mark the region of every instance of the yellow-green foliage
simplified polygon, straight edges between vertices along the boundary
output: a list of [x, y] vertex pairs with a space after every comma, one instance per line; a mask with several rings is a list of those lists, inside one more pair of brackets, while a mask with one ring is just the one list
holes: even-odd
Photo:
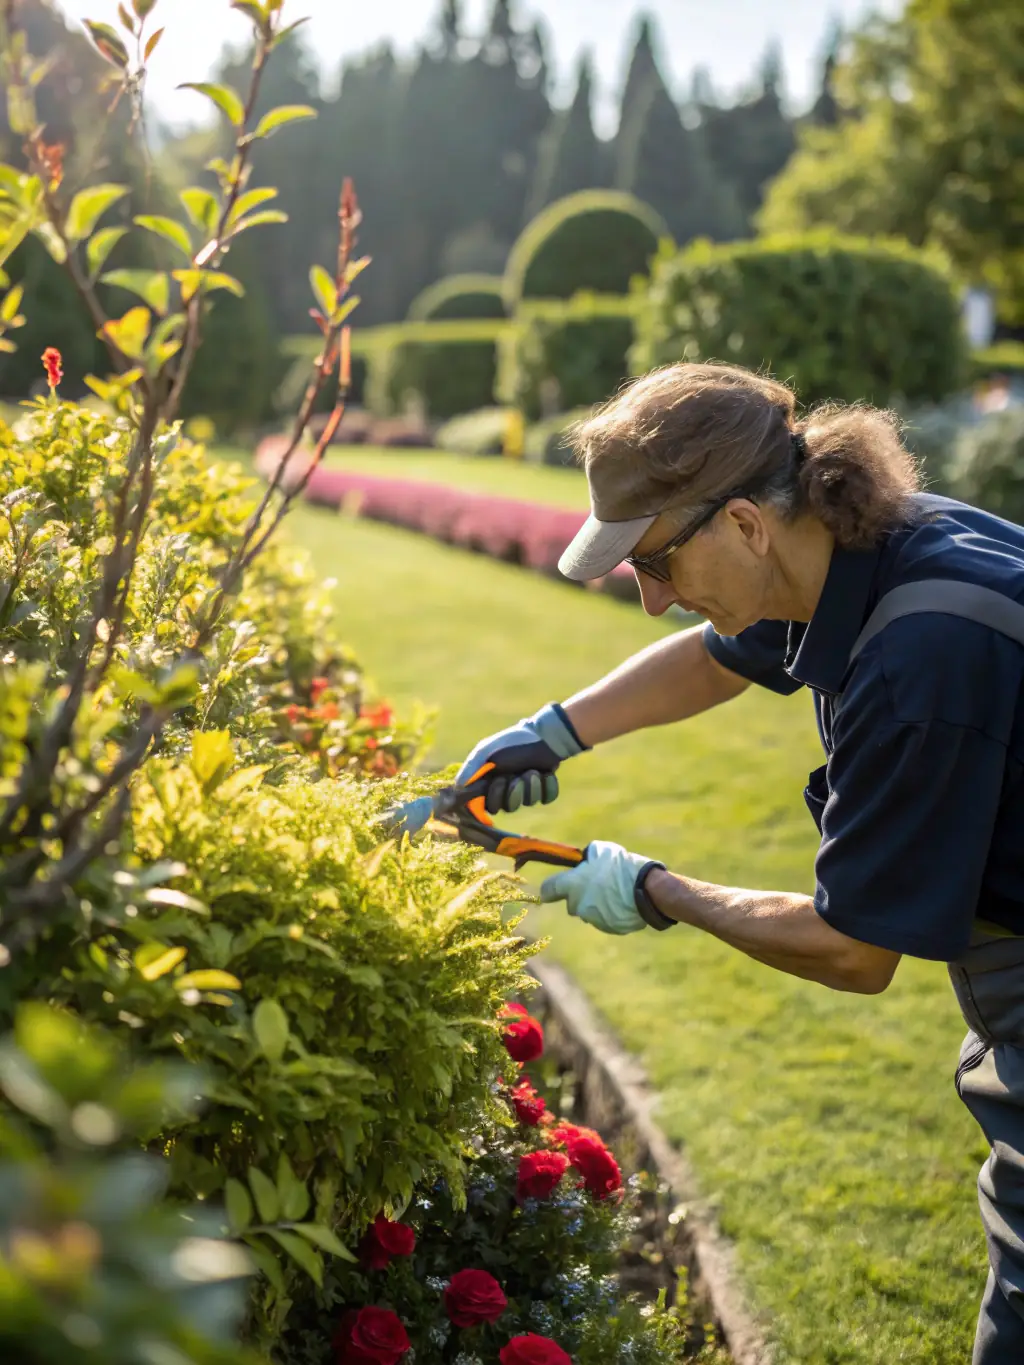
[[369, 347], [368, 407], [382, 416], [401, 410], [412, 396], [432, 418], [443, 419], [492, 404], [496, 369], [496, 343], [509, 324], [501, 319], [475, 319], [411, 322], [374, 330], [372, 342], [364, 336], [363, 345]]
[[465, 273], [442, 278], [422, 291], [412, 302], [407, 315], [410, 321], [434, 321], [448, 319], [490, 318], [503, 318], [505, 314], [502, 292], [502, 277], [479, 273]]

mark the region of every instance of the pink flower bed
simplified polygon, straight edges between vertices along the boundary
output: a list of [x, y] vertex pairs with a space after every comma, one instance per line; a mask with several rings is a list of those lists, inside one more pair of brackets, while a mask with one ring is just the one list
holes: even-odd
[[[436, 539], [549, 574], [557, 574], [557, 561], [586, 518], [581, 513], [515, 499], [472, 492], [426, 481], [381, 477], [322, 467], [315, 469], [304, 492], [307, 499], [319, 505], [341, 507], [367, 518], [426, 533]], [[620, 565], [610, 576], [593, 584], [622, 596], [637, 596], [632, 569]], [[266, 477], [271, 475], [284, 448], [281, 437], [270, 437], [261, 444], [256, 457], [257, 469]], [[286, 474], [297, 478], [301, 468], [293, 459]]]

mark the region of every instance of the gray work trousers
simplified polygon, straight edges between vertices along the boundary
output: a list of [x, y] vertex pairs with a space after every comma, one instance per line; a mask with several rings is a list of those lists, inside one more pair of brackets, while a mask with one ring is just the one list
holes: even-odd
[[962, 1046], [956, 1076], [956, 1090], [984, 1132], [992, 1151], [980, 1171], [978, 1182], [979, 1203], [988, 1247], [990, 1269], [979, 1316], [972, 1365], [1022, 1365], [1024, 1361], [1024, 938], [995, 934], [979, 925], [967, 953], [948, 966], [954, 990], [970, 1031]]

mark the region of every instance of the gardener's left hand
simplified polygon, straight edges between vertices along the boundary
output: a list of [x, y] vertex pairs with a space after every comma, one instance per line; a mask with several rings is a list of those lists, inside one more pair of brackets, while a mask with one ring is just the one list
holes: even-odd
[[636, 907], [634, 891], [638, 873], [650, 860], [611, 842], [593, 841], [588, 845], [586, 860], [574, 868], [558, 872], [544, 880], [540, 890], [541, 902], [548, 903], [565, 900], [570, 914], [608, 934], [625, 935], [648, 927]]

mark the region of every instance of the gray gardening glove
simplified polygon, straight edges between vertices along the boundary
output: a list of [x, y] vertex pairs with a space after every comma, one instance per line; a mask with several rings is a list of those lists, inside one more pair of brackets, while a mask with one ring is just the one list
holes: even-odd
[[584, 751], [587, 747], [580, 740], [561, 706], [550, 703], [532, 716], [481, 741], [472, 751], [457, 774], [456, 785], [465, 785], [486, 762], [494, 763], [485, 799], [485, 807], [492, 816], [500, 811], [514, 812], [524, 806], [552, 803], [558, 796], [558, 782], [554, 772], [561, 762]]

